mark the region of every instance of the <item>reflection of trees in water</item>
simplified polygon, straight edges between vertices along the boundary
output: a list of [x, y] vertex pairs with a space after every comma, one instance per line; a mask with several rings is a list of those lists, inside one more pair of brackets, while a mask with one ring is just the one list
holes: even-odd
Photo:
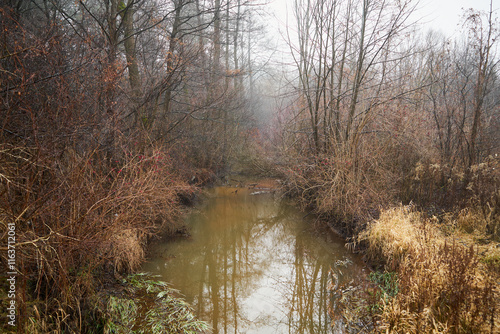
[[[202, 319], [211, 321], [215, 333], [244, 333], [255, 327], [260, 334], [267, 327], [271, 333], [327, 333], [330, 329], [330, 322], [328, 318], [328, 275], [332, 258], [331, 251], [325, 251], [324, 246], [297, 222], [300, 218], [292, 208], [275, 203], [271, 195], [251, 196], [238, 195], [224, 196], [214, 199], [204, 207], [201, 213], [192, 217], [196, 226], [193, 232], [193, 241], [187, 241], [178, 248], [170, 251], [180, 253], [179, 257], [168, 263], [168, 277], [173, 277], [174, 286], [182, 291]], [[255, 313], [250, 304], [256, 302], [254, 293], [267, 288], [272, 289], [277, 295], [273, 305], [281, 305], [281, 311], [273, 310], [268, 313]]]
[[243, 313], [239, 304], [256, 288], [255, 284], [270, 263], [269, 257], [273, 254], [254, 251], [264, 249], [269, 246], [264, 244], [261, 237], [270, 227], [269, 221], [276, 217], [277, 207], [271, 197], [267, 195], [267, 202], [256, 196], [226, 196], [215, 199], [213, 205], [207, 206], [200, 227], [199, 234], [203, 234], [203, 263], [201, 267], [202, 278], [199, 282], [198, 297], [194, 304], [199, 316], [206, 319], [211, 319], [214, 333], [220, 333], [236, 332], [239, 326], [249, 321]]
[[328, 292], [327, 287], [328, 283], [329, 261], [329, 254], [322, 251], [313, 245], [306, 243], [302, 235], [297, 234], [295, 239], [294, 252], [293, 275], [292, 284], [288, 286], [288, 303], [287, 307], [289, 311], [287, 320], [290, 333], [326, 333], [330, 331], [330, 322], [328, 316]]
[[341, 243], [333, 244], [335, 237], [327, 228], [326, 230], [315, 231], [314, 235], [300, 231], [295, 232], [294, 249], [293, 278], [288, 285], [283, 285], [287, 302], [286, 308], [288, 312], [286, 321], [290, 333], [332, 333], [330, 312], [332, 297], [329, 287], [332, 282], [333, 273], [337, 281], [343, 283], [349, 281], [353, 275], [357, 275], [359, 270], [349, 258], [348, 252]]

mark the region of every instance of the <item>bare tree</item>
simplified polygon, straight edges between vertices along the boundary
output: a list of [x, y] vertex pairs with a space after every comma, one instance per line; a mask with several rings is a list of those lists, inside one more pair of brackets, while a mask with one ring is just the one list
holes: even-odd
[[297, 46], [293, 42], [293, 38], [289, 35], [289, 43], [298, 71], [299, 89], [305, 100], [304, 110], [309, 114], [310, 128], [315, 151], [319, 153], [323, 149], [343, 146], [347, 151], [354, 153], [359, 142], [360, 135], [373, 115], [376, 106], [380, 104], [382, 99], [381, 94], [388, 84], [387, 75], [388, 64], [402, 55], [390, 53], [400, 35], [407, 27], [407, 21], [415, 6], [412, 1], [394, 2], [371, 0], [339, 2], [334, 0], [308, 1], [297, 0], [294, 7], [297, 29]]
[[493, 16], [493, 1], [490, 1], [490, 11], [484, 15], [474, 11], [467, 12], [466, 22], [469, 27], [469, 40], [475, 52], [475, 71], [476, 81], [474, 86], [473, 109], [473, 117], [468, 148], [468, 171], [477, 161], [478, 154], [477, 151], [477, 140], [482, 128], [481, 121], [484, 110], [484, 104], [489, 88], [489, 83], [492, 81], [495, 68], [498, 63], [493, 53], [493, 46], [500, 35], [500, 31], [495, 23]]

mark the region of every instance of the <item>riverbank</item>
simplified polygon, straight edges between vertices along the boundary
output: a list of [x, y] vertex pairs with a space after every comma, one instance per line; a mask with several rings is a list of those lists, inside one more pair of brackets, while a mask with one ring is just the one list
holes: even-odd
[[[298, 205], [311, 211], [346, 238], [351, 249], [363, 254], [367, 263], [374, 271], [365, 287], [344, 290], [334, 289], [334, 293], [345, 299], [343, 313], [344, 321], [355, 323], [362, 318], [369, 328], [358, 327], [361, 332], [418, 333], [495, 333], [500, 331], [500, 320], [497, 314], [500, 307], [500, 293], [498, 282], [500, 277], [499, 200], [498, 185], [500, 180], [498, 172], [498, 161], [494, 159], [473, 168], [467, 185], [464, 175], [455, 170], [444, 185], [442, 179], [446, 171], [438, 165], [430, 166], [419, 164], [402, 179], [374, 180], [369, 170], [360, 170], [347, 162], [342, 163], [327, 157], [306, 162], [302, 161], [288, 167], [283, 171], [284, 193], [293, 198]], [[408, 205], [394, 203], [404, 198], [409, 201]]]
[[[15, 301], [14, 307], [15, 321], [2, 323], [2, 332], [46, 333], [51, 332], [105, 333], [107, 328], [113, 324], [118, 311], [112, 306], [116, 298], [123, 298], [132, 309], [134, 296], [148, 283], [141, 283], [139, 287], [129, 283], [128, 274], [136, 272], [144, 259], [147, 240], [160, 234], [174, 234], [183, 227], [178, 223], [186, 204], [195, 196], [199, 188], [190, 182], [192, 175], [206, 172], [179, 168], [176, 152], [159, 147], [137, 150], [124, 145], [113, 161], [106, 160], [104, 153], [97, 151], [87, 154], [68, 152], [56, 167], [51, 157], [26, 149], [11, 147], [0, 152], [2, 166], [22, 166], [4, 173], [13, 186], [0, 185], [3, 200], [0, 209], [1, 233], [7, 235], [7, 226], [14, 226], [15, 240], [11, 248], [15, 250], [16, 258], [11, 264], [2, 256], [3, 273], [11, 272], [15, 279], [14, 290], [2, 279], [2, 318], [6, 320], [9, 301]], [[24, 186], [16, 181], [24, 178], [23, 168], [28, 168], [33, 182]], [[156, 293], [177, 304], [182, 303], [172, 297], [173, 293], [166, 288]], [[128, 308], [119, 306], [117, 310], [131, 312]], [[153, 331], [144, 329], [148, 334]], [[6, 270], [9, 263], [11, 270]]]
[[477, 231], [473, 234], [464, 232], [463, 225], [466, 219], [470, 223], [480, 218], [463, 213], [457, 219], [440, 222], [436, 217], [427, 218], [413, 206], [399, 206], [382, 212], [380, 217], [359, 234], [357, 240], [366, 243], [365, 255], [368, 261], [384, 269], [384, 273], [391, 273], [395, 279], [391, 282], [382, 284], [394, 286], [395, 291], [392, 295], [383, 289], [377, 302], [378, 310], [373, 315], [378, 330], [382, 332], [392, 332], [425, 333], [429, 332], [452, 333], [498, 333], [500, 328], [500, 319], [498, 313], [500, 303], [499, 296], [500, 250], [498, 242]]

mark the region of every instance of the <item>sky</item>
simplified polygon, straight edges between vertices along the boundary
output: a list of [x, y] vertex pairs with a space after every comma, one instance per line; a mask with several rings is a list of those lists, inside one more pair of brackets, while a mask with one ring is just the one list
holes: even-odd
[[[490, 0], [420, 0], [419, 9], [413, 14], [415, 20], [422, 22], [424, 29], [431, 28], [442, 32], [448, 37], [453, 37], [459, 35], [459, 24], [461, 21], [463, 9], [474, 8], [474, 9], [488, 11], [490, 4]], [[291, 8], [294, 0], [271, 0], [270, 6], [275, 12], [277, 17], [275, 21], [270, 23], [273, 25], [278, 25], [283, 31], [285, 27], [286, 17], [285, 9], [287, 6]], [[497, 17], [500, 17], [500, 0], [493, 0], [493, 8]], [[290, 15], [289, 20], [294, 20]]]
[[[449, 37], [453, 37], [458, 35], [460, 26], [462, 22], [463, 9], [475, 8], [476, 10], [489, 11], [490, 5], [490, 0], [421, 0], [419, 12], [415, 13], [417, 17], [421, 17], [425, 27], [430, 27], [435, 30], [439, 30]], [[493, 0], [493, 9], [495, 12], [497, 17], [500, 16], [500, 0]]]

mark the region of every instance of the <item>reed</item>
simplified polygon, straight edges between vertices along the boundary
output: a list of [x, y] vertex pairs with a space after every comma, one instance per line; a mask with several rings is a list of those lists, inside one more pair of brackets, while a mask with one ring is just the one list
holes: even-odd
[[100, 318], [106, 319], [102, 326], [102, 333], [116, 333], [161, 334], [165, 333], [180, 334], [198, 334], [211, 332], [207, 323], [196, 319], [191, 306], [178, 297], [180, 293], [164, 282], [154, 280], [155, 277], [142, 273], [127, 276], [122, 282], [128, 286], [127, 292], [117, 295], [105, 294], [98, 305], [97, 312], [101, 314]]

